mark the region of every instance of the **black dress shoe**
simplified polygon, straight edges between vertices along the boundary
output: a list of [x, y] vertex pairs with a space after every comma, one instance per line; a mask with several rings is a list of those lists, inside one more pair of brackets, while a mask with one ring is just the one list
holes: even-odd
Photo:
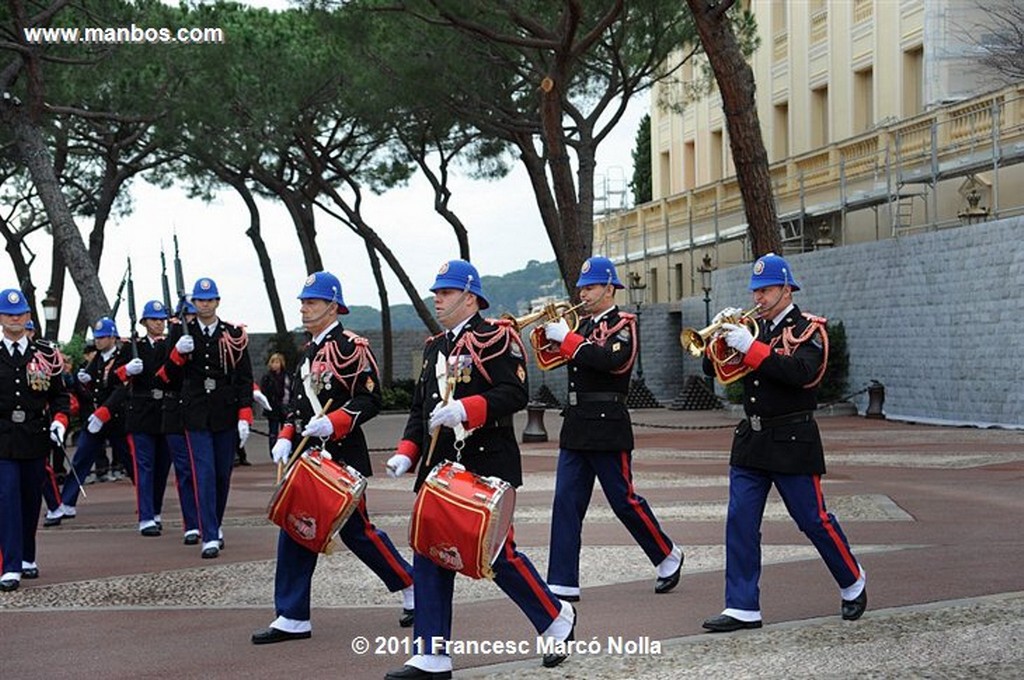
[[150, 525], [140, 530], [141, 536], [152, 537], [157, 537], [161, 535], [161, 529], [156, 525]]
[[194, 546], [198, 544], [200, 539], [199, 534], [188, 534], [184, 536], [183, 541], [184, 545]]
[[299, 632], [287, 632], [271, 627], [253, 633], [251, 637], [252, 643], [258, 645], [275, 643], [292, 640], [307, 639], [311, 638], [311, 631]]
[[[554, 668], [563, 662], [568, 656], [568, 654], [551, 653], [543, 656], [542, 663], [543, 667], [548, 668]], [[575, 628], [578, 616], [575, 607], [572, 607], [574, 616], [571, 628], [565, 642], [570, 642], [574, 640]]]
[[401, 616], [399, 622], [400, 627], [405, 628], [412, 627], [414, 623], [414, 618], [415, 610], [411, 609], [403, 608]]
[[410, 665], [405, 665], [400, 669], [386, 672], [385, 680], [449, 680], [452, 676], [451, 671], [443, 671], [435, 672], [425, 671]]
[[562, 601], [571, 603], [575, 603], [580, 601], [580, 595], [556, 595]]
[[662, 578], [659, 577], [656, 581], [655, 590], [657, 594], [667, 593], [674, 589], [678, 584], [680, 580], [682, 566], [685, 560], [685, 554], [681, 553], [680, 558], [680, 562], [676, 570], [670, 576]]
[[18, 589], [20, 585], [20, 581], [15, 579], [8, 579], [4, 580], [0, 580], [0, 592], [10, 592]]
[[26, 568], [22, 569], [21, 575], [23, 579], [39, 579], [39, 570], [35, 567], [31, 568]]
[[756, 629], [762, 627], [762, 621], [742, 621], [727, 615], [723, 614], [704, 620], [702, 627], [712, 632], [731, 632], [744, 629]]
[[202, 559], [208, 559], [217, 558], [219, 555], [219, 550], [216, 546], [212, 546], [202, 550], [201, 555]]
[[48, 527], [59, 526], [62, 520], [62, 517], [57, 517], [53, 518], [45, 518], [43, 524], [44, 527]]
[[862, 616], [866, 609], [867, 602], [866, 587], [854, 600], [843, 600], [841, 607], [841, 615], [843, 620], [853, 621], [858, 619]]

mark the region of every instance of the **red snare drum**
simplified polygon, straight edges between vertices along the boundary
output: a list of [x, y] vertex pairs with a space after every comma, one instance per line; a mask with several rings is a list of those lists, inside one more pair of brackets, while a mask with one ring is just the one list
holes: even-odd
[[410, 544], [414, 551], [443, 567], [460, 572], [473, 578], [493, 578], [494, 574], [491, 567], [507, 537], [511, 525], [515, 504], [515, 489], [505, 481], [492, 477], [482, 477], [469, 471], [461, 464], [448, 461], [438, 464], [428, 475], [420, 489], [414, 507], [409, 530]]
[[359, 504], [366, 487], [366, 479], [356, 470], [346, 465], [341, 465], [320, 456], [318, 451], [314, 451], [308, 456], [303, 456], [293, 465], [275, 491], [268, 508], [268, 518], [283, 529], [293, 540], [314, 552], [330, 553], [333, 537]]

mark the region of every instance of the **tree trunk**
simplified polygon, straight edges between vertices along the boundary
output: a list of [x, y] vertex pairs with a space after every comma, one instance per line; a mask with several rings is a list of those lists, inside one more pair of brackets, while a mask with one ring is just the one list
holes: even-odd
[[743, 201], [754, 258], [769, 252], [781, 253], [781, 243], [776, 208], [771, 181], [767, 153], [764, 146], [756, 105], [754, 76], [751, 67], [744, 57], [730, 25], [727, 10], [734, 4], [733, 0], [713, 4], [703, 0], [687, 0], [721, 95], [728, 130], [730, 146]]
[[14, 232], [6, 220], [0, 219], [0, 233], [5, 239], [7, 251], [14, 269], [16, 279], [19, 287], [24, 294], [34, 314], [36, 310], [34, 288], [31, 278], [30, 265], [25, 259], [22, 247], [24, 234]]
[[26, 112], [19, 110], [19, 105], [9, 100], [0, 100], [0, 118], [13, 129], [16, 146], [29, 172], [51, 225], [54, 239], [64, 259], [89, 318], [98, 318], [109, 314], [110, 308], [107, 302], [95, 268], [89, 257], [83, 240], [62, 193], [41, 131], [26, 118]]
[[382, 273], [382, 269], [379, 256], [372, 246], [364, 240], [366, 249], [378, 290], [381, 312], [382, 347], [378, 365], [382, 367], [380, 377], [383, 387], [391, 387], [393, 383], [394, 365], [393, 357], [394, 349], [393, 333], [387, 288]]
[[270, 303], [276, 333], [280, 335], [288, 334], [284, 317], [283, 310], [273, 271], [271, 259], [261, 233], [261, 220], [259, 211], [252, 194], [242, 178], [217, 168], [216, 173], [224, 182], [233, 187], [240, 196], [248, 209], [250, 217], [250, 225], [245, 233], [250, 239], [256, 252], [266, 289], [269, 305]]
[[56, 340], [59, 336], [61, 322], [65, 275], [66, 267], [64, 259], [55, 241], [52, 245], [52, 265], [50, 283], [46, 295], [51, 295], [58, 304], [53, 322], [48, 322], [44, 330], [45, 335]]

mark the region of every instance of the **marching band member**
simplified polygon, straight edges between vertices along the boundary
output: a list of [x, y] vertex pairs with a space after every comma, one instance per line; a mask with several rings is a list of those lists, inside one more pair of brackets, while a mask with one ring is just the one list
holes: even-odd
[[235, 453], [248, 437], [252, 420], [252, 370], [248, 349], [248, 336], [244, 327], [221, 320], [216, 313], [221, 298], [216, 283], [203, 276], [194, 285], [191, 301], [197, 310], [196, 317], [184, 326], [182, 335], [175, 342], [163, 368], [171, 385], [181, 381], [180, 399], [187, 444], [193, 460], [202, 538], [201, 555], [204, 559], [216, 558], [224, 545], [221, 527], [226, 507]]
[[30, 309], [23, 293], [16, 289], [0, 290], [0, 324], [2, 331], [0, 354], [0, 552], [3, 556], [0, 571], [0, 591], [9, 592], [18, 589], [21, 579], [38, 579], [39, 571], [36, 561], [36, 531], [42, 498], [40, 490], [43, 484], [45, 459], [49, 452], [51, 441], [62, 441], [68, 424], [69, 399], [60, 376], [63, 361], [58, 349], [50, 343], [27, 338], [24, 327], [30, 316]]
[[[162, 402], [161, 427], [175, 472], [175, 481], [182, 514], [183, 528], [183, 544], [189, 546], [197, 545], [201, 537], [197, 496], [198, 492], [193, 471], [193, 460], [186, 441], [180, 398], [181, 378], [180, 372], [175, 380], [168, 373], [165, 366], [157, 370], [157, 378], [163, 382], [164, 393]], [[185, 300], [182, 304], [181, 315], [185, 324], [194, 319], [196, 310], [192, 303]], [[173, 329], [169, 335], [175, 341], [182, 336], [182, 319], [169, 319]], [[172, 346], [172, 340], [165, 341], [165, 349]]]
[[127, 409], [126, 424], [129, 446], [133, 454], [139, 527], [140, 535], [150, 537], [160, 536], [162, 531], [161, 510], [171, 462], [162, 427], [162, 415], [165, 384], [156, 374], [166, 357], [164, 331], [168, 314], [163, 304], [156, 299], [145, 303], [140, 323], [146, 328], [146, 336], [136, 341], [138, 357], [128, 360], [118, 373], [127, 380], [126, 391]]
[[[495, 476], [518, 488], [522, 483], [521, 460], [511, 415], [527, 406], [528, 396], [523, 346], [516, 331], [508, 323], [485, 321], [478, 312], [489, 307], [476, 267], [461, 259], [443, 264], [432, 287], [437, 318], [447, 331], [429, 339], [424, 350], [422, 369], [402, 440], [388, 462], [389, 474], [397, 477], [419, 463], [414, 490], [419, 490], [435, 463], [456, 458], [456, 448], [461, 449], [461, 463], [467, 470], [485, 476]], [[494, 581], [527, 616], [539, 635], [561, 642], [574, 639], [576, 611], [553, 594], [527, 557], [517, 550], [511, 528], [493, 565]], [[414, 557], [414, 579], [416, 590], [415, 640], [451, 640], [453, 591], [456, 572], [438, 565], [418, 553]], [[430, 646], [420, 650], [401, 667], [386, 674], [388, 679], [451, 678], [452, 661], [445, 649]], [[565, 654], [546, 654], [542, 665], [553, 668], [565, 659]], [[453, 393], [446, 395], [446, 377], [451, 370], [458, 371]], [[442, 427], [431, 453], [431, 433]], [[456, 446], [456, 431], [461, 441]]]
[[97, 352], [86, 366], [78, 375], [79, 379], [88, 389], [96, 407], [88, 417], [86, 428], [79, 435], [76, 451], [72, 461], [73, 473], [66, 476], [61, 495], [62, 505], [58, 512], [62, 518], [73, 518], [77, 516], [77, 502], [80, 489], [80, 480], [84, 480], [93, 467], [98, 455], [104, 455], [105, 441], [110, 443], [113, 461], [125, 461], [129, 459], [128, 445], [124, 430], [124, 400], [121, 394], [115, 394], [123, 381], [116, 371], [117, 367], [126, 363], [124, 348], [119, 338], [115, 323], [111, 318], [103, 317], [93, 325], [93, 335]]
[[[761, 571], [760, 529], [767, 497], [774, 484], [791, 516], [819, 552], [840, 589], [842, 620], [857, 620], [865, 611], [867, 602], [865, 573], [853, 555], [840, 525], [826, 509], [821, 484], [825, 466], [821, 437], [812, 413], [817, 406], [816, 391], [827, 367], [827, 337], [824, 318], [803, 314], [793, 302], [792, 293], [801, 290], [786, 259], [770, 253], [755, 261], [749, 287], [760, 309], [761, 331], [756, 341], [747, 326], [728, 323], [722, 325], [724, 335], [708, 345], [707, 352], [713, 351], [715, 343], [723, 343], [742, 355], [742, 364], [749, 370], [743, 377], [743, 404], [747, 416], [736, 429], [731, 449], [729, 499], [726, 527], [726, 566], [725, 611], [703, 622], [703, 627], [715, 633], [763, 626], [759, 600], [759, 582]], [[715, 375], [715, 366], [706, 353], [703, 366], [706, 375]], [[719, 315], [734, 316], [735, 310], [725, 310]]]
[[[366, 477], [372, 476], [371, 460], [362, 426], [380, 412], [381, 394], [375, 359], [366, 340], [344, 329], [337, 316], [348, 313], [339, 279], [329, 272], [321, 271], [309, 275], [299, 295], [303, 325], [311, 337], [291, 382], [295, 386], [290, 404], [285, 405], [286, 415], [272, 452], [273, 461], [280, 463], [289, 459], [293, 450], [293, 440], [299, 439], [298, 422], [306, 423], [300, 435], [320, 439], [333, 460], [350, 466]], [[311, 637], [310, 606], [312, 577], [320, 555], [295, 542], [285, 531], [279, 532], [275, 581], [275, 619], [268, 628], [255, 632], [251, 639], [254, 644], [266, 644]], [[404, 602], [400, 625], [407, 628], [413, 622], [414, 610], [412, 566], [401, 556], [386, 533], [375, 527], [370, 519], [364, 494], [355, 510], [338, 532], [343, 543], [380, 578], [390, 592], [402, 591]], [[328, 400], [332, 400], [330, 411], [319, 416]]]
[[582, 526], [591, 498], [596, 476], [614, 513], [656, 568], [655, 593], [667, 593], [677, 586], [684, 558], [683, 551], [665, 534], [646, 500], [634, 491], [632, 471], [633, 432], [626, 404], [632, 368], [639, 346], [636, 316], [619, 310], [614, 301], [615, 290], [623, 287], [609, 258], [593, 256], [584, 262], [576, 285], [588, 316], [582, 319], [578, 332], [571, 332], [565, 318], [545, 324], [545, 336], [559, 345], [560, 355], [569, 360], [569, 402], [561, 429], [551, 527], [548, 581], [553, 592], [571, 603], [580, 599], [579, 568]]

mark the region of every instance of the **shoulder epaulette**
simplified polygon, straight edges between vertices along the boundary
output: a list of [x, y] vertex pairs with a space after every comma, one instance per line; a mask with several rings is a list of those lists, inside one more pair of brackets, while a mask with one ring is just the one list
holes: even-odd
[[827, 318], [819, 316], [810, 314], [802, 311], [802, 315], [808, 322], [819, 324], [823, 326], [827, 324]]

